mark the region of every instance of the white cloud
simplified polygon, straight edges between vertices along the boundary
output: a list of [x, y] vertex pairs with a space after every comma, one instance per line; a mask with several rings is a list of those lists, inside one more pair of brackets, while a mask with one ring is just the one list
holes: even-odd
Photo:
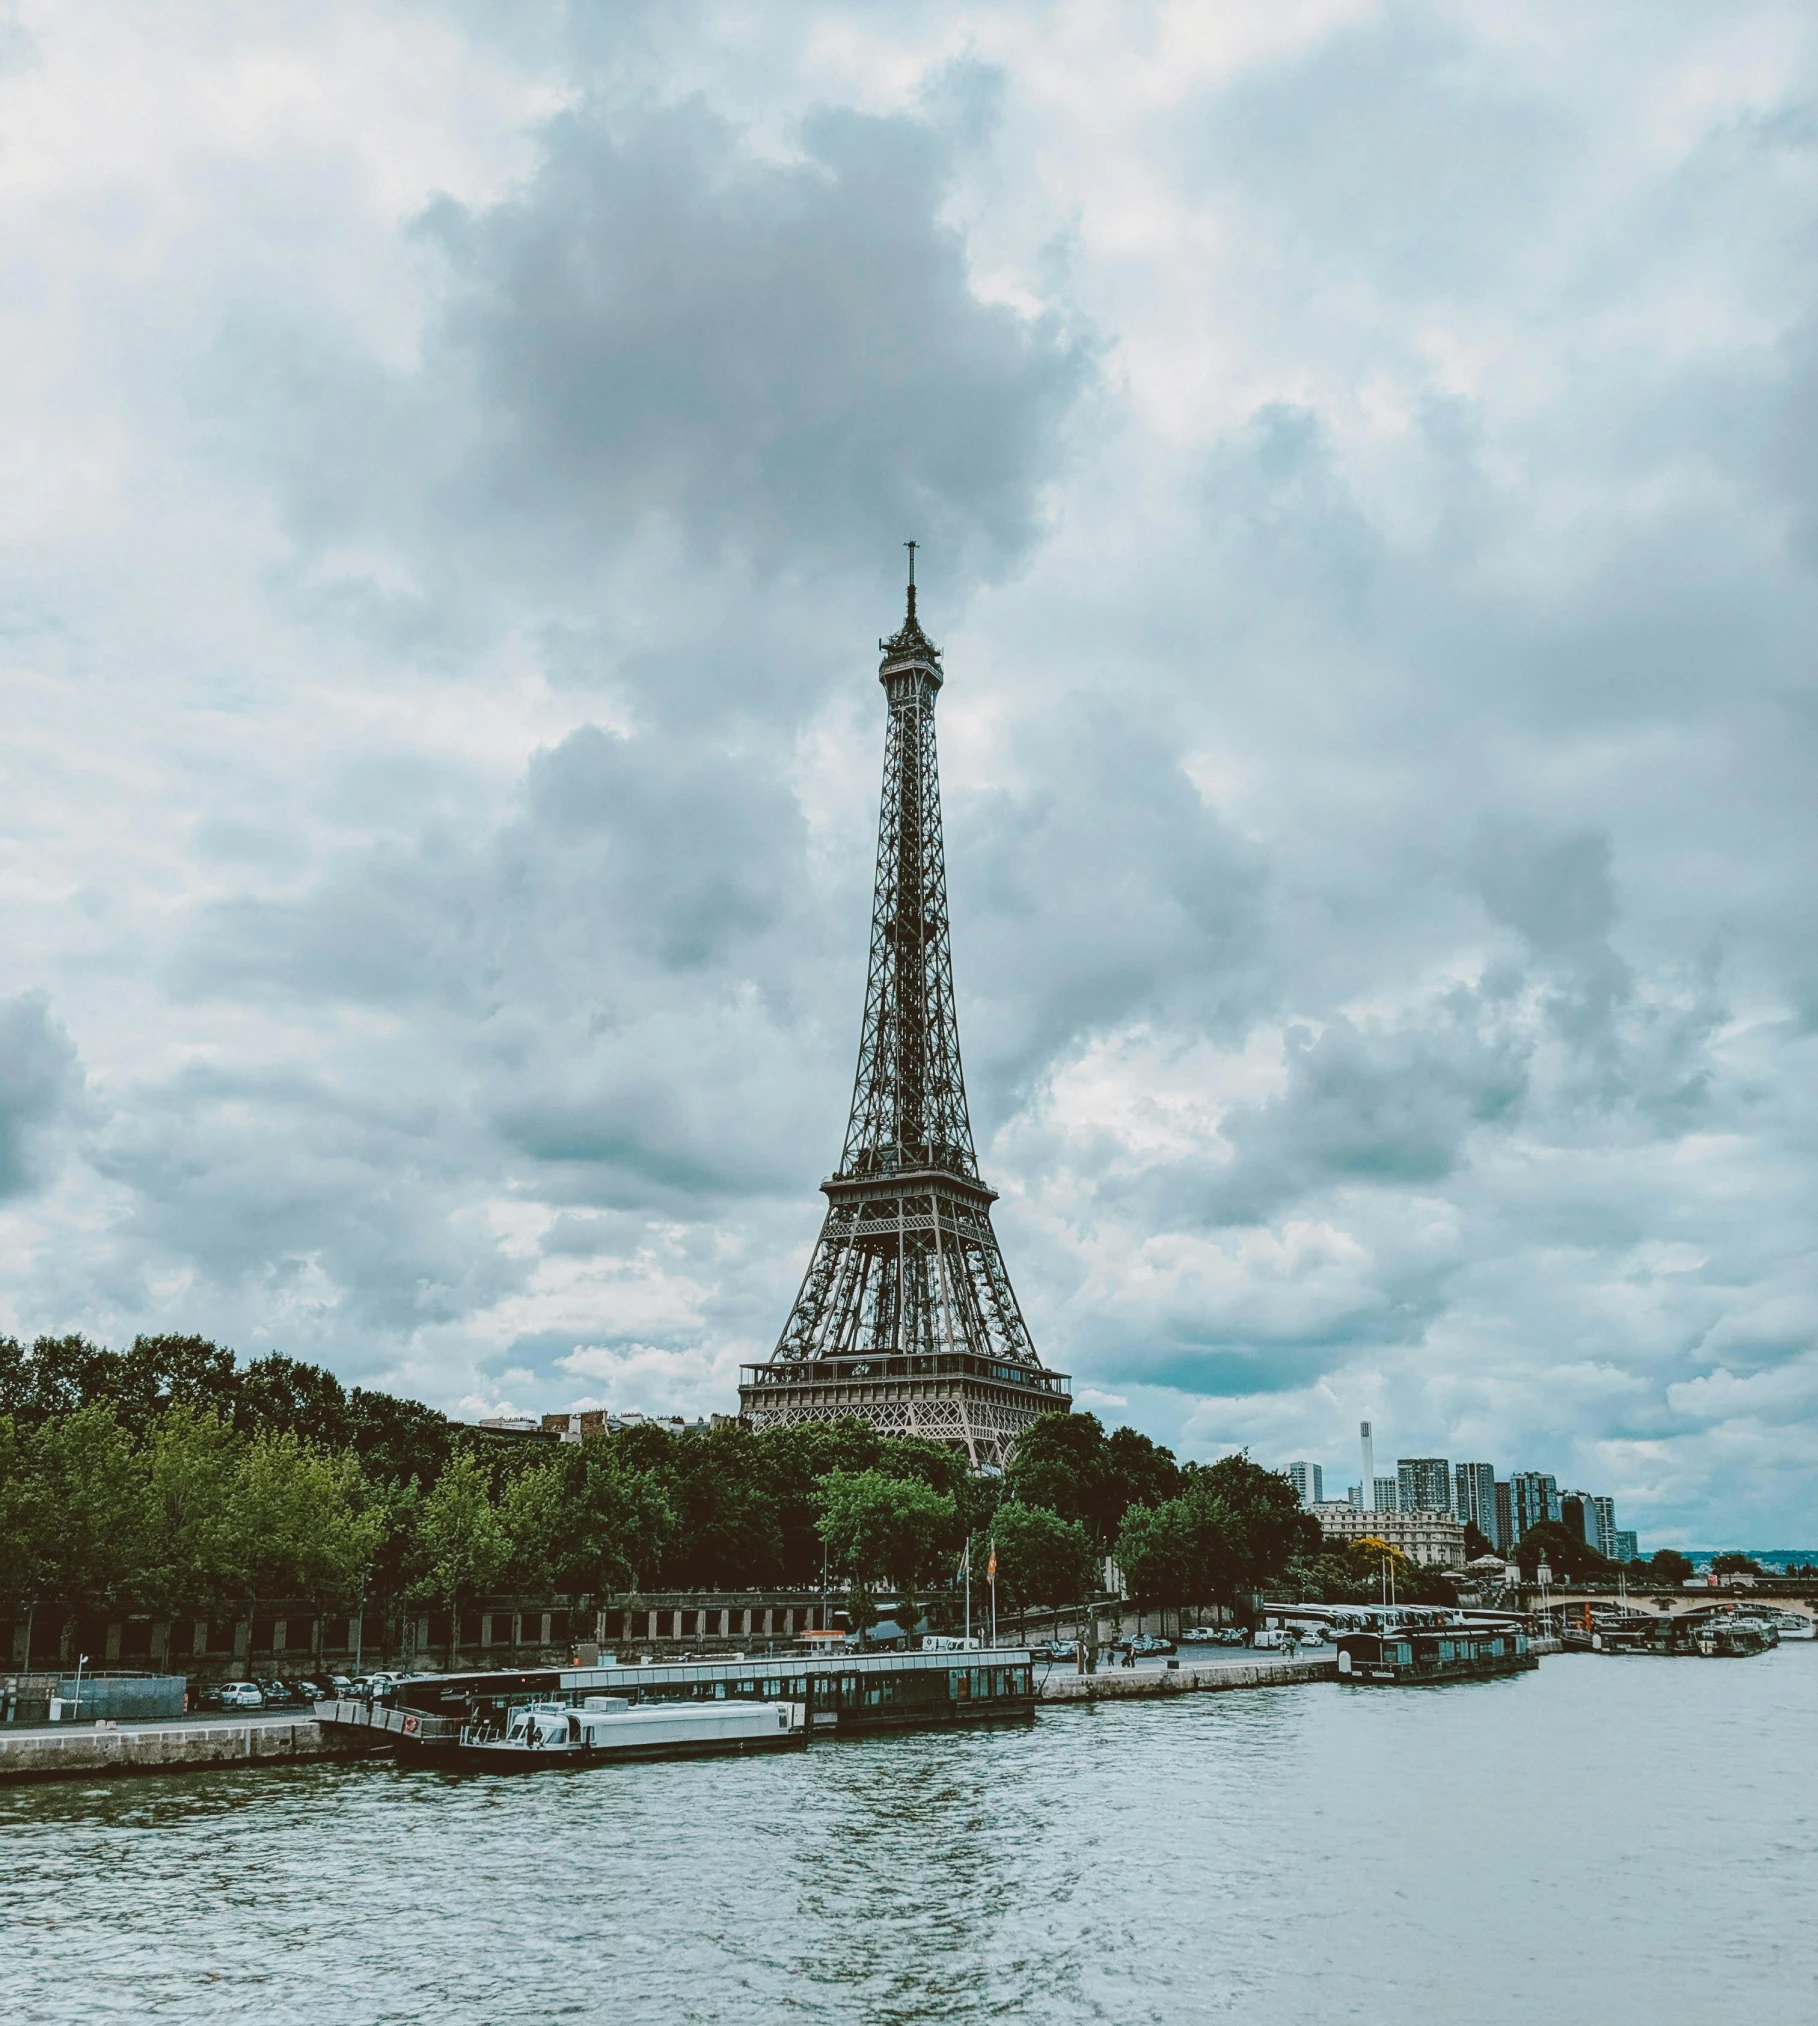
[[0, 1318], [17, 1330], [197, 1328], [457, 1401], [727, 1409], [739, 1364], [773, 1342], [813, 1234], [852, 1072], [880, 727], [866, 646], [895, 616], [897, 541], [924, 539], [924, 612], [949, 657], [942, 719], [962, 1036], [1009, 1263], [1044, 1350], [1096, 1401], [1195, 1451], [1339, 1457], [1366, 1413], [1396, 1451], [1479, 1455], [1605, 1488], [1654, 1537], [1796, 1535], [1814, 1436], [1812, 852], [1818, 302], [1799, 260], [1818, 209], [1818, 29], [1770, 0], [1706, 18], [1637, 8], [1006, 6], [450, 10], [328, 6], [298, 21], [178, 5], [149, 30], [82, 2], [24, 13], [0, 70], [0, 252], [8, 271], [0, 529]]

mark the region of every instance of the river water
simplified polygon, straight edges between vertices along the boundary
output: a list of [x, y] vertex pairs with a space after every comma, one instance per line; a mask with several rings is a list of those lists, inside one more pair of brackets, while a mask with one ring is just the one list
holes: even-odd
[[1030, 1726], [819, 1745], [805, 1755], [608, 1768], [529, 1777], [465, 1777], [365, 1763], [0, 1790], [0, 2018], [29, 2025], [98, 2018], [499, 2025], [519, 2021], [1190, 2021], [1294, 2018], [1750, 2026], [1818, 2020], [1818, 1805], [1814, 1799], [1818, 1645], [1737, 1662], [1558, 1657], [1515, 1681], [1398, 1691], [1312, 1686], [1043, 1712]]

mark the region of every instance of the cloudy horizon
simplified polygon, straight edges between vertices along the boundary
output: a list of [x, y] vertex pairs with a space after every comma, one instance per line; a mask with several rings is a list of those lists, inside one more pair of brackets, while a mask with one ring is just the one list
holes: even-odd
[[961, 1047], [1004, 1254], [1040, 1351], [1086, 1405], [1195, 1457], [1314, 1458], [1342, 1491], [1367, 1417], [1380, 1459], [1442, 1453], [1609, 1494], [1646, 1544], [1807, 1546], [1818, 1438], [1812, 855], [1818, 482], [1818, 25], [1799, 7], [1284, 5], [527, 5], [118, 10], [76, 0], [0, 12], [3, 814], [0, 824], [0, 1333], [199, 1331], [254, 1357], [274, 1348], [458, 1412], [731, 1409], [739, 1364], [769, 1353], [814, 1239], [852, 1088], [883, 738], [874, 641], [900, 619], [902, 540], [918, 538], [921, 616], [946, 657], [939, 726]]

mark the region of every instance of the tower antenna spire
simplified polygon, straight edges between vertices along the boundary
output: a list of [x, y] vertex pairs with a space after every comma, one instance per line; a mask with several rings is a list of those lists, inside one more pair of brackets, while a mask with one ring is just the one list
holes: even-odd
[[916, 614], [915, 556], [919, 543], [915, 540], [907, 540], [904, 545], [908, 552], [907, 619], [915, 622]]

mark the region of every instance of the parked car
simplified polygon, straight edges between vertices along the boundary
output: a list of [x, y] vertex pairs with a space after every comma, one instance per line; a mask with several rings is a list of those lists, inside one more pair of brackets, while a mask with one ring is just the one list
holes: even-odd
[[266, 1698], [260, 1685], [252, 1681], [237, 1681], [222, 1684], [218, 1692], [221, 1709], [258, 1709], [264, 1707]]
[[336, 1697], [346, 1697], [354, 1694], [354, 1683], [350, 1678], [343, 1675], [335, 1674], [327, 1677], [324, 1686], [324, 1695]]
[[222, 1688], [218, 1685], [211, 1685], [196, 1691], [190, 1699], [192, 1709], [201, 1712], [220, 1711], [224, 1706]]
[[1175, 1642], [1162, 1636], [1143, 1634], [1130, 1641], [1130, 1650], [1139, 1658], [1174, 1654], [1176, 1650]]
[[1075, 1657], [1076, 1648], [1074, 1642], [1051, 1639], [1032, 1643], [1030, 1650], [1034, 1657], [1053, 1661], [1070, 1660]]

